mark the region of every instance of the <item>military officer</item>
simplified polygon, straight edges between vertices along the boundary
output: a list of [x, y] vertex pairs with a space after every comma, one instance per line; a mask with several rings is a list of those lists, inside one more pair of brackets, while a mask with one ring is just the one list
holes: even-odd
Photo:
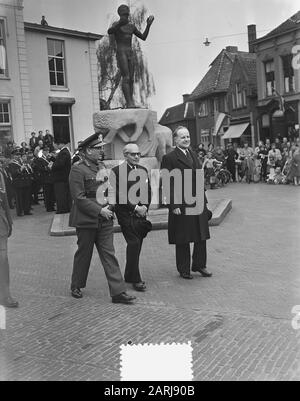
[[3, 175], [3, 171], [0, 166], [0, 305], [11, 308], [15, 308], [18, 307], [18, 302], [11, 297], [9, 286], [9, 266], [7, 250], [7, 245], [8, 239], [11, 235], [12, 231], [12, 221], [11, 217], [7, 198], [6, 193], [5, 183]]
[[102, 136], [94, 133], [80, 144], [80, 148], [83, 159], [72, 166], [69, 179], [72, 202], [69, 225], [76, 228], [76, 232], [78, 239], [78, 248], [74, 256], [73, 271], [71, 283], [71, 295], [75, 298], [82, 298], [81, 288], [85, 288], [94, 247], [95, 244], [104, 269], [113, 303], [131, 304], [136, 297], [127, 294], [125, 285], [115, 253], [113, 242], [113, 213], [109, 204], [102, 204], [98, 203], [96, 198], [98, 189], [102, 190], [101, 186], [102, 182], [98, 175], [99, 167], [99, 163], [103, 154], [103, 147]]

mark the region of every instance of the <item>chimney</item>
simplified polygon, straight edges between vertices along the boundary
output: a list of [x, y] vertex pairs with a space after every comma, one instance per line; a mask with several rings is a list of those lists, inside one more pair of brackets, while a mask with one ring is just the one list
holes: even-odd
[[249, 49], [249, 53], [255, 53], [255, 48], [254, 44], [251, 43], [257, 39], [256, 26], [257, 25], [253, 24], [247, 26], [248, 30], [248, 39]]
[[228, 46], [226, 47], [226, 51], [227, 51], [231, 53], [237, 53], [238, 51], [238, 47], [236, 46]]
[[183, 99], [183, 103], [185, 103], [189, 101], [190, 94], [184, 94], [182, 95]]

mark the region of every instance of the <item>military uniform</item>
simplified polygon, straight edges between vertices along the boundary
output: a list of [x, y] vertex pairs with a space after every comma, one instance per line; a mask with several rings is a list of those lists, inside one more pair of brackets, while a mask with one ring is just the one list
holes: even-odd
[[12, 179], [12, 185], [14, 189], [16, 198], [16, 210], [18, 216], [26, 215], [30, 214], [31, 202], [31, 190], [33, 177], [33, 173], [31, 167], [27, 164], [23, 164], [13, 159], [8, 165], [8, 169], [11, 175]]
[[[96, 199], [97, 191], [101, 183], [97, 178], [98, 170], [98, 165], [89, 160], [85, 160], [80, 161], [72, 166], [69, 178], [70, 189], [73, 202], [71, 210], [69, 223], [71, 227], [76, 227], [76, 232], [78, 239], [78, 248], [75, 254], [74, 259], [71, 290], [85, 288], [94, 247], [95, 244], [105, 272], [109, 287], [110, 294], [114, 302], [128, 303], [134, 299], [125, 293], [126, 288], [115, 253], [113, 241], [113, 219], [107, 220], [99, 214], [105, 205], [100, 205]], [[95, 136], [93, 135], [81, 144], [83, 147], [90, 143]], [[123, 296], [120, 301], [118, 296]]]
[[49, 161], [45, 156], [41, 156], [43, 157], [38, 158], [36, 162], [36, 166], [43, 188], [44, 200], [45, 206], [47, 211], [50, 212], [54, 211], [55, 199], [54, 188], [53, 183], [53, 179], [52, 175], [51, 170], [49, 167], [49, 163], [51, 160], [49, 157]]
[[12, 221], [10, 213], [9, 208], [8, 202], [6, 194], [4, 178], [2, 169], [0, 167], [0, 304], [9, 307], [18, 307], [18, 302], [11, 298], [9, 288], [9, 265], [7, 251], [7, 243], [12, 231]]

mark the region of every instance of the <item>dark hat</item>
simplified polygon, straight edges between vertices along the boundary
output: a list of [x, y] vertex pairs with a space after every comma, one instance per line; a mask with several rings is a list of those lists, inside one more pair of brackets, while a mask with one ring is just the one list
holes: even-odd
[[98, 133], [94, 133], [96, 134], [93, 134], [80, 143], [78, 143], [78, 149], [81, 150], [90, 147], [101, 147], [105, 145], [105, 142], [103, 142], [103, 135]]

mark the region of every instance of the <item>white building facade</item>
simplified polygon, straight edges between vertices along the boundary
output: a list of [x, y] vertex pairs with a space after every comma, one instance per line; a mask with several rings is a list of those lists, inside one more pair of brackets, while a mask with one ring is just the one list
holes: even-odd
[[18, 145], [23, 141], [28, 142], [31, 132], [48, 129], [56, 138], [61, 137], [70, 141], [72, 148], [76, 147], [78, 141], [85, 138], [93, 133], [93, 113], [99, 110], [98, 72], [96, 50], [96, 41], [101, 39], [102, 35], [71, 30], [44, 25], [23, 22], [23, 0], [0, 0], [0, 146], [5, 144], [9, 140], [14, 140]]

